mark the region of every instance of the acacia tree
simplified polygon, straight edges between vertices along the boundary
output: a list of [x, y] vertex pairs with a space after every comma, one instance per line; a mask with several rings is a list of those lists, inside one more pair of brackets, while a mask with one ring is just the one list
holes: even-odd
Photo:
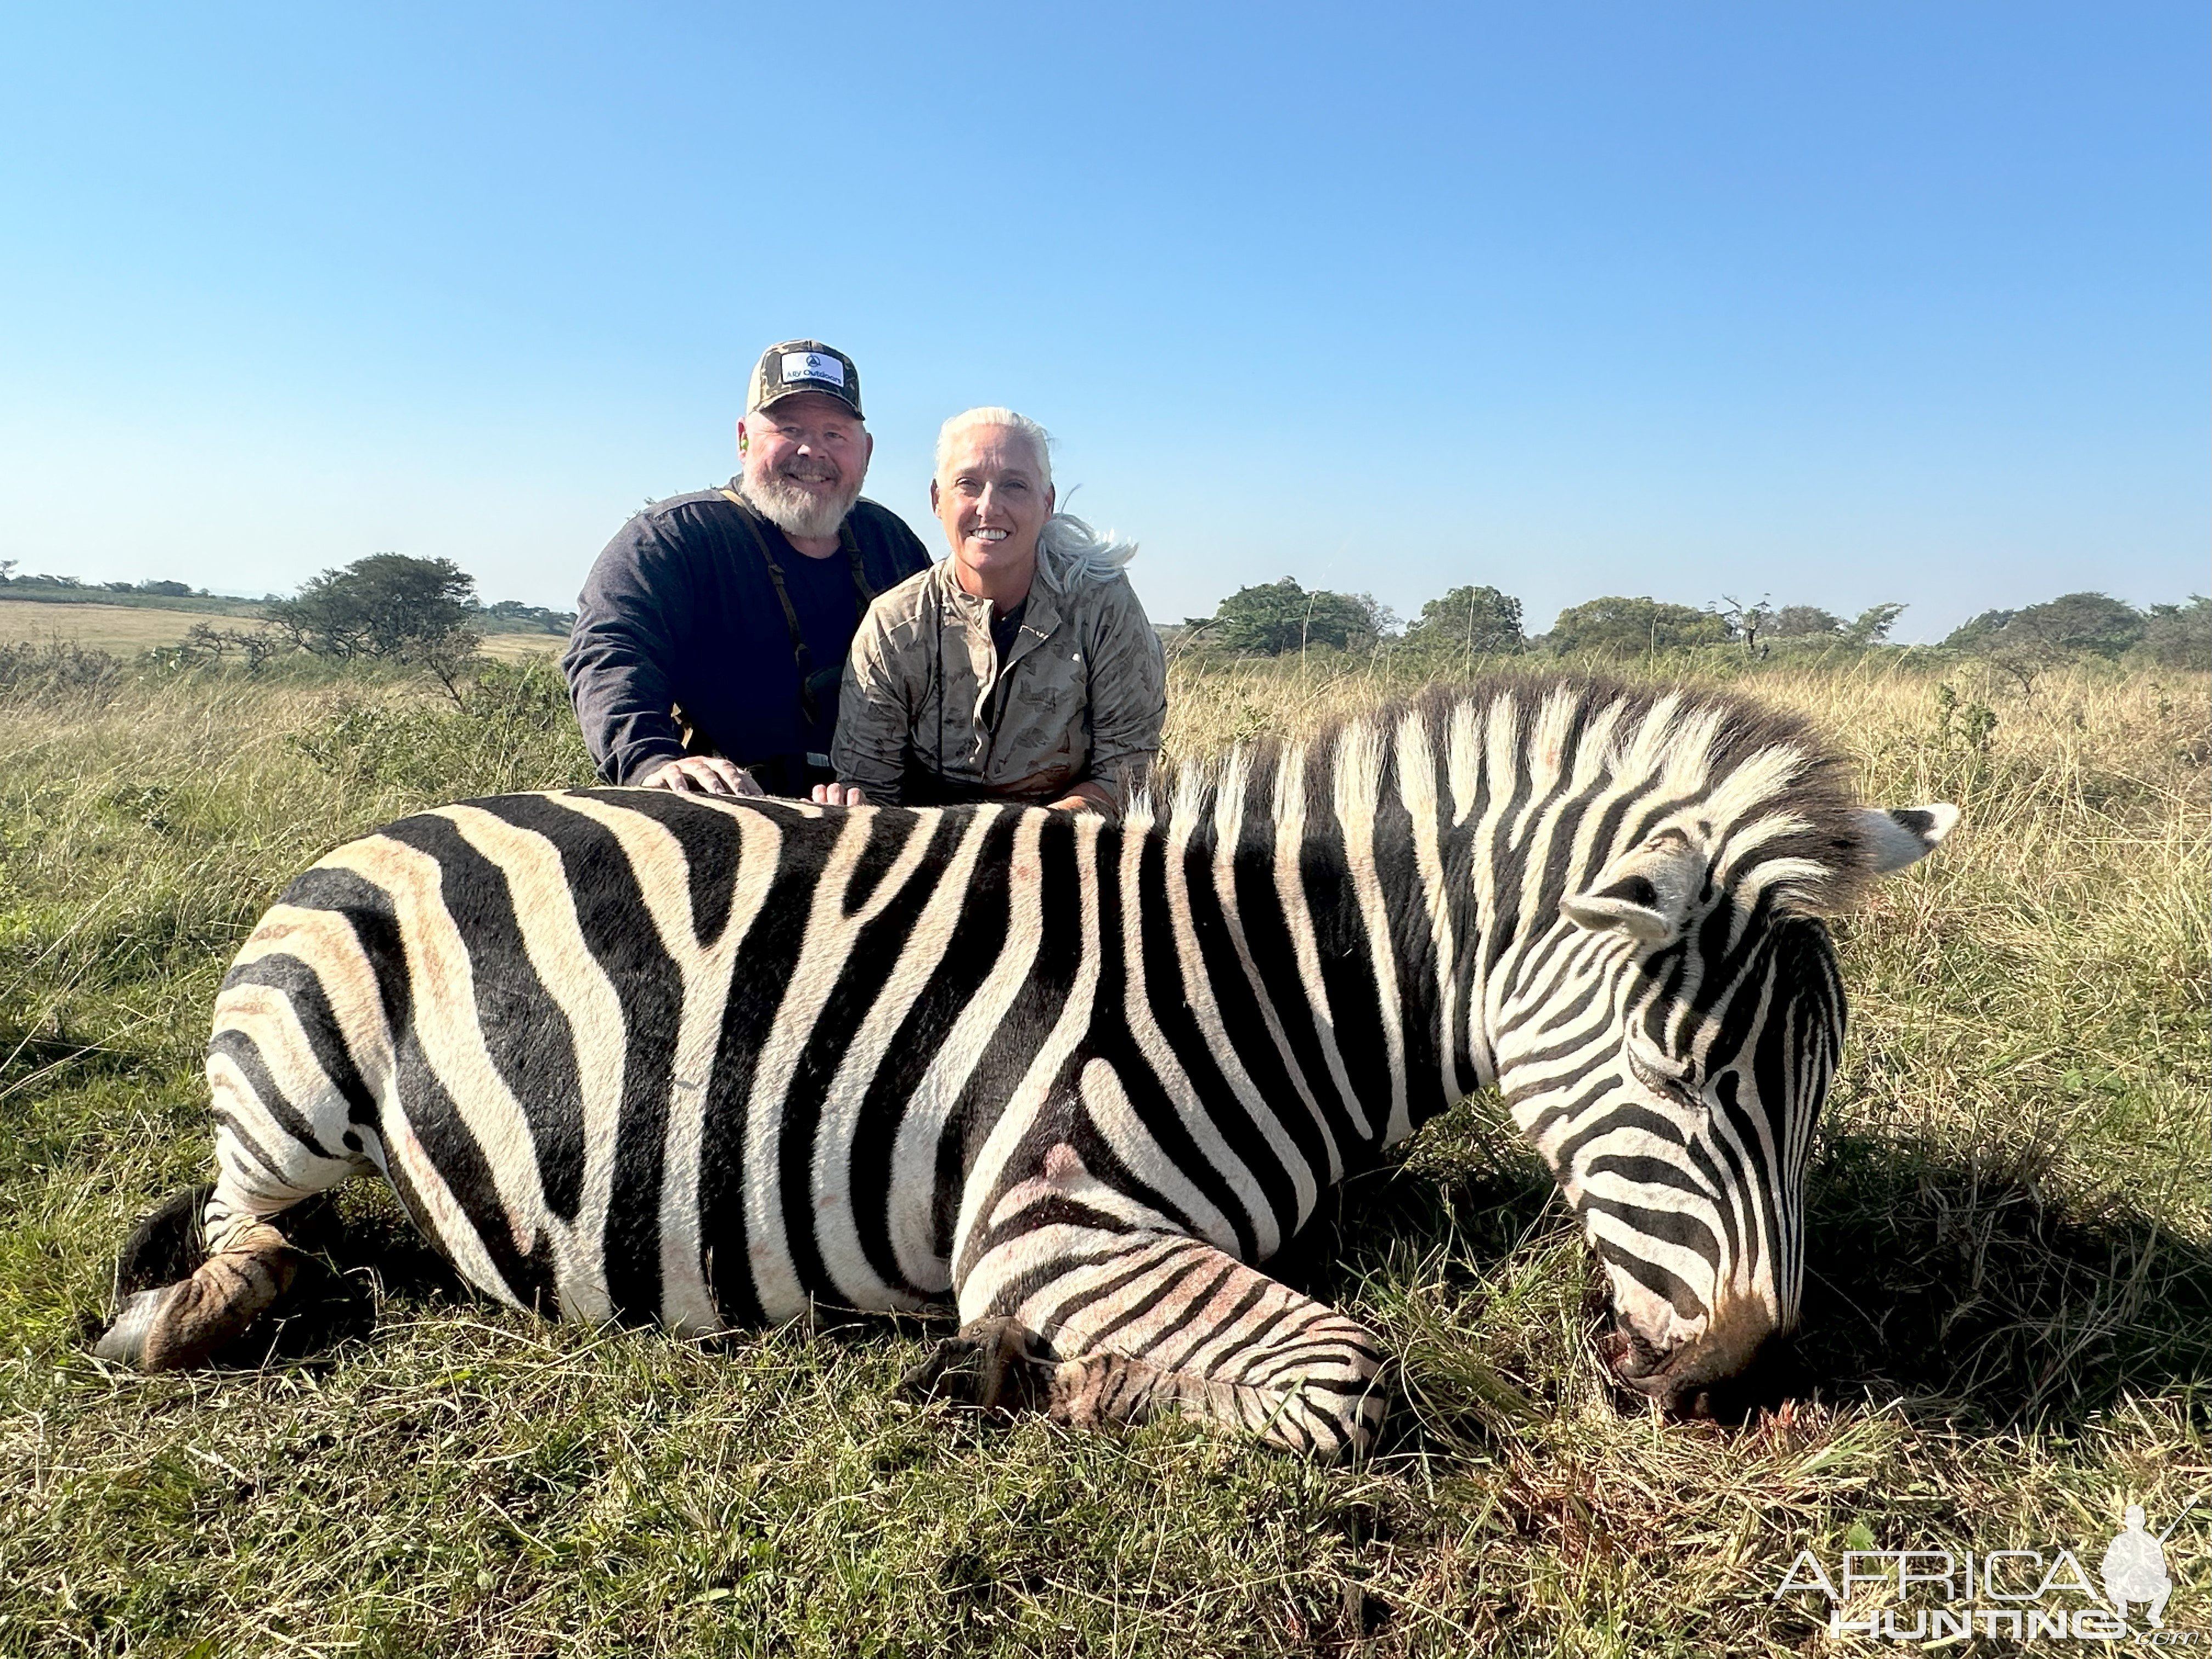
[[344, 659], [368, 658], [427, 662], [469, 653], [480, 641], [467, 625], [473, 613], [474, 580], [448, 559], [419, 559], [392, 551], [371, 555], [341, 568], [329, 569], [304, 585], [296, 598], [270, 605], [267, 617], [300, 647], [319, 655]]

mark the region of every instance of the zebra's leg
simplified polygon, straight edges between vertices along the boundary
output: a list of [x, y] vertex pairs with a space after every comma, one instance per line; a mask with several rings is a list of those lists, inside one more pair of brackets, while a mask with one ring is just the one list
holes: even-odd
[[997, 1389], [1041, 1394], [1052, 1418], [1073, 1425], [1133, 1425], [1162, 1409], [1176, 1410], [1325, 1461], [1358, 1455], [1371, 1448], [1383, 1416], [1379, 1348], [1362, 1327], [1200, 1240], [1177, 1235], [1084, 1231], [1079, 1242], [1057, 1227], [1054, 1261], [1017, 1273], [972, 1309], [969, 1292], [985, 1274], [972, 1278], [960, 1297], [968, 1322], [952, 1342], [988, 1347]]
[[[324, 1109], [303, 1112], [277, 1095], [266, 1067], [226, 1065], [221, 1032], [209, 1069], [216, 1109], [217, 1181], [198, 1214], [198, 1237], [192, 1234], [193, 1200], [206, 1189], [174, 1198], [140, 1225], [125, 1248], [118, 1275], [119, 1304], [114, 1320], [93, 1349], [96, 1356], [151, 1371], [194, 1368], [241, 1335], [291, 1286], [298, 1261], [272, 1218], [372, 1164], [359, 1151], [360, 1138], [343, 1127], [344, 1103], [335, 1090], [321, 1091]], [[126, 1287], [157, 1261], [191, 1271], [179, 1281], [131, 1291]]]

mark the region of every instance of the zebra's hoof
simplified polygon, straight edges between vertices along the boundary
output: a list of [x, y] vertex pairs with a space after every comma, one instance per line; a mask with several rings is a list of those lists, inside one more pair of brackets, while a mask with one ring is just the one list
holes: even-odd
[[147, 1337], [170, 1285], [157, 1289], [142, 1290], [131, 1294], [122, 1302], [112, 1322], [90, 1350], [97, 1358], [143, 1370]]
[[273, 1228], [255, 1223], [234, 1248], [210, 1256], [181, 1282], [133, 1292], [124, 1298], [110, 1327], [92, 1348], [94, 1355], [149, 1372], [197, 1368], [246, 1333], [289, 1288], [297, 1273], [298, 1258]]
[[1012, 1412], [1042, 1407], [1048, 1401], [1058, 1358], [1036, 1332], [1008, 1317], [975, 1320], [941, 1342], [927, 1359], [902, 1376], [897, 1388], [908, 1399], [941, 1399], [978, 1410]]

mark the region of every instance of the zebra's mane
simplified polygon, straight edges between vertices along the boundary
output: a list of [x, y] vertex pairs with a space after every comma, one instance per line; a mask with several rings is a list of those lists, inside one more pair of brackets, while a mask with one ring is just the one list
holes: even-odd
[[[1692, 799], [1718, 842], [1753, 850], [1727, 860], [1732, 886], [1755, 864], [1775, 902], [1796, 914], [1828, 914], [1849, 906], [1871, 876], [1874, 859], [1844, 757], [1804, 719], [1710, 686], [1630, 684], [1595, 677], [1528, 673], [1433, 686], [1416, 696], [1333, 720], [1304, 738], [1260, 738], [1220, 756], [1165, 763], [1127, 814], [1132, 827], [1153, 828], [1194, 848], [1214, 843], [1225, 791], [1241, 800], [1242, 839], [1267, 836], [1285, 804], [1297, 806], [1310, 834], [1327, 833], [1348, 782], [1367, 800], [1436, 799], [1456, 823], [1469, 811], [1468, 793], [1486, 757], [1493, 764], [1502, 743], [1562, 775], [1648, 778], [1668, 798]], [[1303, 780], [1300, 801], [1279, 804], [1275, 794], [1286, 777]], [[1401, 796], [1408, 766], [1424, 772]]]

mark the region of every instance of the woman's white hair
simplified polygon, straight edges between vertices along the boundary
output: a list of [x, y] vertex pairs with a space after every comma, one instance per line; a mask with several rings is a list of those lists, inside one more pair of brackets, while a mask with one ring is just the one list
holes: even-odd
[[[1137, 551], [1137, 544], [1097, 530], [1084, 520], [1066, 513], [1054, 513], [1040, 530], [1038, 569], [1049, 586], [1063, 592], [1091, 582], [1106, 581], [1118, 575]], [[935, 451], [935, 475], [943, 484], [954, 443], [960, 435], [975, 428], [995, 427], [1012, 431], [1028, 443], [1036, 457], [1044, 487], [1051, 486], [1051, 436], [1036, 421], [1000, 405], [967, 410], [946, 421], [940, 429]]]

